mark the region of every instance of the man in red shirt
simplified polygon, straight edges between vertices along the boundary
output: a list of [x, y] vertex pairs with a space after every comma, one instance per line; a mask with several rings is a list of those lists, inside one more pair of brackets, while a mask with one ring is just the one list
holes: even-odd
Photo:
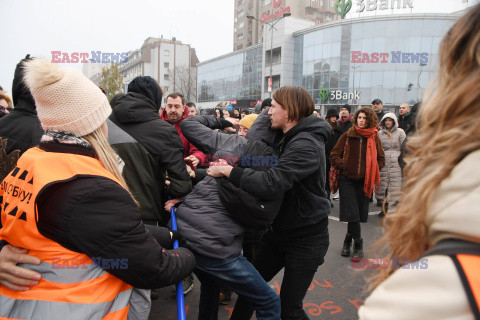
[[183, 143], [184, 148], [185, 152], [185, 159], [186, 163], [190, 165], [194, 169], [199, 165], [205, 165], [208, 163], [206, 155], [200, 151], [192, 144], [186, 139], [182, 133], [180, 128], [180, 124], [182, 120], [189, 117], [189, 109], [185, 105], [185, 100], [183, 96], [179, 93], [172, 93], [167, 96], [165, 108], [160, 111], [160, 117], [164, 120], [175, 126], [176, 129]]

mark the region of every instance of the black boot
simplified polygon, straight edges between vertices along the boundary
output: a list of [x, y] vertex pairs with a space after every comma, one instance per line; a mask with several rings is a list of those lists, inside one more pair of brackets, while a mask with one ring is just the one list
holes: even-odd
[[349, 257], [351, 252], [352, 239], [352, 235], [348, 233], [347, 233], [344, 241], [343, 248], [341, 254], [341, 255], [345, 257]]
[[361, 239], [354, 239], [353, 244], [353, 253], [351, 259], [353, 261], [359, 261], [364, 256], [363, 249], [363, 239], [359, 238]]

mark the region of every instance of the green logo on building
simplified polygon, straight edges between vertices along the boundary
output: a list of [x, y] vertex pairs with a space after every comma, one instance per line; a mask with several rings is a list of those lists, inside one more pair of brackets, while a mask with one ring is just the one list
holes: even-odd
[[322, 103], [325, 103], [327, 100], [329, 96], [329, 91], [326, 89], [322, 89], [321, 91], [320, 89], [319, 96], [320, 100], [321, 98]]
[[335, 7], [335, 11], [340, 15], [342, 19], [344, 19], [346, 14], [351, 10], [352, 5], [352, 1], [350, 0], [336, 0]]

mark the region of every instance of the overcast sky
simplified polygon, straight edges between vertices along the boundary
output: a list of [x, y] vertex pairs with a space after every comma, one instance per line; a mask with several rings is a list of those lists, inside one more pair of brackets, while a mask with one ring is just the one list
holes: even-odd
[[[1, 24], [0, 71], [0, 84], [9, 94], [15, 66], [28, 52], [35, 57], [52, 58], [51, 51], [74, 52], [100, 51], [105, 52], [123, 52], [140, 48], [146, 38], [163, 36], [167, 38], [175, 37], [184, 43], [190, 44], [195, 48], [200, 62], [233, 51], [233, 22], [234, 0], [80, 0], [0, 0], [0, 6], [2, 14]], [[413, 0], [415, 8], [414, 12], [451, 12], [466, 7], [462, 0]], [[356, 16], [356, 0], [349, 15]], [[68, 65], [81, 70], [81, 63]], [[470, 5], [480, 0], [469, 0]]]

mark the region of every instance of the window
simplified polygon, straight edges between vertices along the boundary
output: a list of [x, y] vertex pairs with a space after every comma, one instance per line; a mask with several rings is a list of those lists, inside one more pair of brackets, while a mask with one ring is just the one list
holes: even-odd
[[265, 6], [271, 3], [271, 0], [263, 0], [262, 2], [263, 6]]
[[164, 62], [164, 68], [169, 68], [169, 62]]
[[169, 74], [164, 74], [164, 80], [169, 80]]
[[164, 86], [164, 92], [168, 92], [169, 91], [169, 87], [168, 86]]
[[169, 57], [169, 52], [170, 54], [169, 50], [164, 50], [164, 55], [165, 57]]
[[237, 13], [237, 18], [240, 18], [244, 16], [245, 12], [246, 11], [242, 10]]
[[239, 23], [238, 28], [239, 29], [244, 27], [244, 21], [243, 21]]
[[238, 33], [237, 36], [237, 37], [239, 40], [244, 38], [244, 36], [243, 31], [242, 33]]

